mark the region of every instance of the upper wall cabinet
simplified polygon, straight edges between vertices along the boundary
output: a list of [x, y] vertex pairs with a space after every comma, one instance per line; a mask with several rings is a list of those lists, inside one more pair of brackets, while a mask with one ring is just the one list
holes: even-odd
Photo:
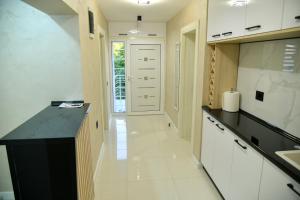
[[[300, 0], [209, 0], [208, 13], [208, 23], [207, 42], [218, 42], [235, 41], [239, 42], [242, 40], [247, 42], [247, 39], [252, 38], [251, 42], [256, 40], [254, 39], [265, 39], [276, 39], [294, 37], [299, 36], [300, 28], [281, 31], [283, 29], [298, 27], [300, 27]], [[263, 33], [265, 34], [258, 34]]]
[[243, 28], [245, 25], [245, 4], [233, 1], [223, 0], [209, 0], [208, 32], [208, 41], [211, 41], [236, 37], [243, 35]]
[[285, 0], [284, 3], [283, 23], [282, 26], [283, 29], [296, 27], [300, 26], [300, 0]]
[[272, 31], [281, 29], [282, 16], [283, 0], [251, 0], [253, 1], [248, 1], [246, 8], [246, 20], [245, 35], [253, 34]]

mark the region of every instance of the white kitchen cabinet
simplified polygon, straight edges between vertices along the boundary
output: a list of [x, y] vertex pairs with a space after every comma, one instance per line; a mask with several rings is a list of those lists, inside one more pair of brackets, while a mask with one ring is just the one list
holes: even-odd
[[240, 36], [244, 34], [245, 20], [245, 4], [238, 4], [233, 1], [223, 0], [210, 0], [208, 8], [208, 33], [207, 37], [208, 41], [214, 41], [222, 39], [226, 39]]
[[215, 127], [216, 131], [215, 149], [215, 153], [214, 157], [213, 166], [212, 178], [225, 199], [229, 199], [229, 188], [231, 169], [232, 159], [233, 153], [234, 137], [232, 133], [217, 122]]
[[277, 167], [267, 160], [266, 159], [264, 160], [263, 169], [259, 198], [259, 200], [299, 200], [300, 198], [300, 185], [298, 184]]
[[284, 29], [288, 28], [299, 27], [300, 25], [300, 0], [284, 0], [283, 20], [282, 28]]
[[220, 21], [221, 17], [220, 14], [222, 10], [221, 0], [209, 0], [208, 7], [208, 19], [207, 36], [207, 40], [210, 41], [220, 40], [221, 38], [221, 26], [222, 28], [221, 19]]
[[216, 132], [214, 131], [214, 127], [215, 119], [214, 119], [210, 116], [207, 113], [203, 112], [203, 121], [202, 140], [201, 160], [201, 161], [206, 170], [210, 175], [212, 174], [213, 162], [214, 152]]
[[258, 199], [259, 193], [259, 189], [262, 167], [263, 161], [263, 157], [257, 152], [248, 145], [242, 140], [236, 137], [234, 141], [233, 156], [231, 173], [230, 190], [230, 200], [254, 200]]
[[283, 12], [283, 0], [250, 0], [252, 1], [248, 1], [246, 8], [246, 16], [245, 35], [253, 34], [272, 31], [281, 29]]

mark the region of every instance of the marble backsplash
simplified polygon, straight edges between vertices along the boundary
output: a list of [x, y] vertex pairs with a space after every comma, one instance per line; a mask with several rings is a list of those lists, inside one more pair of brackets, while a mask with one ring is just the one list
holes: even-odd
[[[241, 91], [241, 109], [254, 115], [279, 128], [280, 128], [293, 135], [300, 138], [300, 38], [295, 39], [277, 40], [271, 41], [241, 44], [240, 53], [240, 61], [238, 73], [238, 84], [237, 88], [240, 93]], [[256, 91], [264, 92], [264, 101], [262, 102], [255, 99]]]

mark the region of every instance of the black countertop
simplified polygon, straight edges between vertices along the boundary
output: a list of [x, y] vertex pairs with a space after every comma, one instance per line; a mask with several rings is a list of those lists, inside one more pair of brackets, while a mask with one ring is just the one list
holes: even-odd
[[[211, 109], [206, 106], [202, 106], [203, 110], [210, 114], [213, 117], [220, 122], [226, 127], [246, 142], [265, 157], [289, 175], [299, 183], [300, 183], [300, 171], [277, 155], [275, 152], [280, 151], [295, 150], [294, 146], [300, 145], [299, 139], [290, 135], [282, 130], [278, 129], [255, 117], [243, 111], [238, 112], [234, 113], [227, 112], [220, 109]], [[252, 142], [253, 138], [258, 139], [259, 143], [258, 146]]]
[[74, 139], [76, 136], [89, 108], [89, 104], [84, 104], [84, 106], [80, 108], [60, 108], [56, 106], [49, 106], [15, 129], [2, 138], [0, 140], [0, 145], [6, 145], [18, 142], [28, 142], [46, 140], [72, 139]]

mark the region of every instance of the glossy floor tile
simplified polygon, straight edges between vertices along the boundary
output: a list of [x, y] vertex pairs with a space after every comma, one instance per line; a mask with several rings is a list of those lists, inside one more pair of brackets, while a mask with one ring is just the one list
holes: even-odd
[[112, 118], [110, 124], [110, 130], [105, 135], [103, 160], [101, 165], [97, 170], [95, 180], [95, 194], [96, 200], [203, 200], [217, 200], [221, 198], [203, 169], [197, 166], [192, 156], [190, 143], [180, 138], [177, 132], [173, 129], [168, 127], [165, 116], [121, 116]]

